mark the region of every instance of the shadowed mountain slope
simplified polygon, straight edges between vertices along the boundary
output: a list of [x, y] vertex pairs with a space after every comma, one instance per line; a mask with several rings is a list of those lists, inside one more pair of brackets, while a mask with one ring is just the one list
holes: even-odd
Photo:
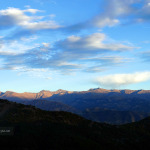
[[1, 148], [2, 150], [6, 149], [25, 150], [38, 150], [43, 148], [46, 150], [74, 150], [78, 149], [97, 150], [103, 149], [104, 150], [134, 150], [132, 149], [141, 150], [148, 150], [150, 147], [149, 139], [150, 141], [150, 127], [149, 129], [150, 122], [150, 118], [147, 118], [139, 122], [120, 126], [114, 126], [106, 124], [102, 124], [90, 121], [83, 118], [77, 115], [71, 113], [65, 112], [53, 112], [43, 111], [32, 106], [27, 106], [20, 104], [18, 104], [4, 100], [0, 100], [0, 127], [8, 126], [14, 127], [14, 131], [15, 131], [13, 136], [1, 136], [0, 134]]
[[97, 107], [92, 109], [88, 109], [88, 108], [82, 111], [80, 110], [78, 110], [68, 105], [64, 104], [60, 102], [51, 101], [43, 100], [34, 100], [30, 101], [23, 101], [21, 102], [22, 104], [36, 106], [34, 107], [39, 108], [43, 110], [52, 111], [62, 111], [71, 112], [77, 114], [86, 118], [90, 120], [92, 120], [98, 122], [103, 122], [113, 124], [122, 124], [134, 122], [138, 121], [145, 118], [146, 117], [150, 115], [149, 113], [136, 112], [128, 111], [120, 111], [114, 110], [104, 109]]
[[82, 112], [81, 116], [82, 116], [90, 120], [92, 120], [98, 122], [103, 122], [111, 124], [123, 124], [135, 122], [143, 119], [149, 116], [150, 116], [150, 114], [148, 113], [135, 112], [129, 111], [121, 111], [105, 109], [102, 109], [98, 107], [91, 109], [86, 109], [86, 110]]
[[60, 102], [51, 101], [43, 100], [33, 100], [31, 101], [23, 101], [21, 102], [22, 104], [36, 106], [34, 107], [39, 108], [43, 110], [52, 111], [63, 111], [75, 113], [77, 113], [81, 112], [72, 107], [68, 105], [64, 104]]

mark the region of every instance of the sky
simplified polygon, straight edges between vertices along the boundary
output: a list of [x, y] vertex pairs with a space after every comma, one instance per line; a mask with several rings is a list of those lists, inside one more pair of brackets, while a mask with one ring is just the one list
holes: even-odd
[[87, 90], [91, 88], [120, 89], [132, 89], [136, 90], [141, 89], [150, 89], [150, 15], [150, 0], [93, 0], [95, 1], [87, 0], [28, 0], [24, 1], [16, 0], [6, 0], [0, 2], [0, 91], [31, 92], [38, 92], [42, 90], [47, 90], [54, 91], [60, 89], [72, 91], [78, 91]]

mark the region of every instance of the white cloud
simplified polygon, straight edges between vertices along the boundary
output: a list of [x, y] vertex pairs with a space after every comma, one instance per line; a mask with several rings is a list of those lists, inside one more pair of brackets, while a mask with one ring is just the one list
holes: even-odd
[[26, 14], [27, 12], [32, 14], [36, 14], [37, 12], [41, 12], [41, 11], [37, 9], [33, 9], [29, 8], [29, 9], [22, 10], [18, 8], [8, 7], [10, 8], [8, 8], [4, 10], [0, 10], [0, 26], [4, 28], [9, 27], [16, 26], [20, 26], [26, 29], [34, 30], [49, 29], [56, 29], [62, 26], [58, 25], [55, 21], [52, 20], [42, 21], [40, 20], [44, 18], [43, 16], [38, 16], [28, 15]]
[[113, 64], [111, 65], [115, 64], [119, 64], [127, 62], [131, 62], [132, 60], [131, 59], [118, 56], [104, 56], [102, 57], [85, 58], [81, 59], [84, 60], [93, 61], [101, 64], [106, 66], [107, 65]]
[[50, 47], [50, 43], [42, 43], [45, 48], [46, 46], [46, 48]]
[[129, 46], [121, 43], [113, 42], [113, 43], [108, 41], [107, 38], [107, 36], [103, 33], [96, 33], [86, 36], [83, 37], [75, 36], [74, 35], [69, 37], [63, 41], [60, 41], [56, 44], [61, 48], [70, 50], [74, 50], [78, 51], [76, 50], [92, 51], [96, 50], [107, 51], [122, 51], [131, 50], [135, 48], [136, 47]]
[[81, 39], [79, 38], [81, 37], [77, 36], [71, 35], [73, 36], [69, 36], [68, 39], [67, 37], [68, 41], [73, 42], [75, 42]]
[[112, 19], [108, 17], [102, 18], [104, 17], [99, 17], [95, 19], [95, 22], [96, 26], [101, 27], [108, 26], [112, 27], [110, 26], [115, 26], [113, 25], [119, 24], [119, 20], [117, 19]]
[[[133, 22], [137, 23], [137, 22], [141, 23], [142, 22], [149, 22], [150, 20], [150, 1], [148, 0], [111, 0], [111, 2], [110, 4], [110, 0], [106, 0], [106, 7], [104, 8], [104, 12], [100, 14], [93, 19], [93, 24], [99, 27], [112, 26], [117, 24], [122, 21], [128, 21], [133, 23]], [[138, 5], [138, 7], [135, 7], [135, 5]], [[125, 16], [125, 20], [124, 18]]]
[[30, 8], [23, 11], [24, 12], [29, 12], [34, 14], [38, 12], [42, 12], [41, 11], [37, 9], [32, 9]]
[[99, 15], [96, 16], [92, 21], [93, 24], [98, 27], [112, 26], [117, 25], [120, 21], [119, 22], [119, 17], [124, 16], [130, 13], [131, 13], [133, 8], [130, 6], [133, 4], [139, 1], [137, 0], [111, 0], [111, 3], [109, 0], [105, 0], [106, 4], [104, 8], [104, 12], [99, 14]]
[[10, 44], [11, 43], [5, 44], [4, 43], [0, 50], [1, 54], [3, 52], [9, 53], [13, 53], [16, 54], [21, 53], [25, 51], [33, 48], [33, 46], [25, 45], [26, 44], [21, 44], [16, 41], [14, 41], [14, 42]]
[[50, 69], [45, 69], [41, 68], [43, 69], [32, 68], [28, 68], [24, 66], [25, 67], [14, 67], [11, 69], [18, 72], [18, 75], [23, 75], [24, 74], [29, 76], [33, 78], [39, 78], [48, 79], [48, 80], [52, 79], [51, 75], [52, 77], [52, 71], [48, 70]]
[[136, 21], [141, 23], [142, 22], [149, 22], [150, 20], [150, 1], [145, 1], [144, 5], [139, 9], [135, 12], [136, 19], [135, 17], [135, 19]]
[[0, 10], [0, 18], [1, 22], [0, 25], [23, 25], [25, 23], [30, 21], [31, 19], [32, 18], [24, 14], [24, 10], [21, 10], [17, 8], [10, 8], [12, 7], [9, 8], [4, 10]]
[[27, 22], [23, 24], [23, 28], [24, 27], [28, 29], [34, 30], [49, 29], [56, 29], [62, 26], [58, 25], [57, 24], [55, 21], [42, 21], [40, 22]]
[[90, 67], [84, 70], [85, 71], [91, 73], [97, 73], [105, 71], [106, 69], [99, 66], [93, 66], [95, 67]]
[[49, 17], [51, 18], [55, 18], [57, 16], [54, 14], [50, 14]]
[[139, 72], [128, 74], [114, 74], [105, 76], [101, 76], [97, 78], [94, 82], [100, 85], [100, 86], [112, 88], [120, 87], [121, 86], [133, 84], [143, 82], [149, 80], [150, 80], [150, 73], [149, 71], [147, 72]]
[[102, 8], [103, 10], [95, 16], [88, 20], [88, 21], [77, 23], [79, 24], [72, 25], [68, 27], [68, 30], [73, 32], [75, 31], [79, 31], [86, 28], [90, 28], [94, 26], [100, 28], [107, 27], [111, 27], [117, 25], [124, 24], [128, 24], [142, 22], [149, 22], [150, 20], [150, 1], [148, 0], [105, 0], [104, 3], [106, 4], [102, 6]]
[[25, 38], [22, 38], [22, 39], [18, 41], [19, 40], [8, 41], [4, 41], [1, 43], [0, 44], [0, 53], [7, 53], [18, 54], [25, 53], [23, 52], [30, 50], [28, 49], [32, 49], [36, 48], [36, 44], [32, 44], [32, 41], [36, 40], [38, 38], [35, 36], [31, 37], [27, 38], [29, 39]]

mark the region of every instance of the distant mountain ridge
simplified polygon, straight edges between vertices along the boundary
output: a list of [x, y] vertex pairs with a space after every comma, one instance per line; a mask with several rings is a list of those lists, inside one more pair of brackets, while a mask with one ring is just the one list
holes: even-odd
[[[22, 93], [18, 93], [10, 91], [4, 92], [0, 92], [0, 98], [3, 99], [7, 99], [10, 101], [12, 101], [28, 105], [30, 105], [34, 106], [43, 110], [54, 111], [65, 111], [75, 113], [80, 115], [86, 118], [94, 121], [111, 123], [114, 124], [120, 124], [132, 122], [137, 121], [146, 117], [150, 115], [150, 90], [109, 90], [100, 88], [96, 88], [94, 89], [90, 89], [87, 91], [68, 91], [64, 90], [50, 91], [43, 90], [38, 93], [30, 93], [26, 92]], [[100, 108], [96, 110], [95, 109], [95, 108]]]
[[113, 89], [115, 90], [109, 90], [100, 88], [96, 88], [94, 89], [90, 89], [87, 91], [68, 91], [64, 90], [50, 91], [43, 90], [38, 93], [32, 93], [26, 92], [22, 93], [18, 93], [10, 91], [4, 92], [5, 93], [0, 92], [0, 98], [2, 99], [6, 99], [12, 101], [19, 102], [35, 100], [45, 100], [59, 102], [70, 106], [75, 108], [79, 110], [84, 110], [88, 108], [92, 109], [93, 108], [97, 107], [105, 109], [113, 109], [121, 111], [131, 111], [146, 112], [150, 113], [150, 90], [119, 90]]
[[70, 92], [64, 90], [58, 89], [60, 90], [54, 91], [43, 90], [38, 93], [32, 93], [28, 92], [20, 93], [14, 92], [12, 91], [0, 92], [0, 98], [4, 98], [10, 100], [30, 100], [41, 99], [48, 98], [55, 94], [65, 94]]
[[90, 93], [105, 94], [112, 94], [110, 95], [119, 94], [129, 94], [133, 95], [140, 94], [148, 94], [150, 97], [150, 90], [120, 90], [114, 89], [110, 90], [99, 88], [93, 88], [95, 89], [90, 89], [87, 91], [68, 91], [60, 89], [56, 91], [53, 91], [43, 90], [37, 93], [32, 93], [28, 92], [20, 93], [14, 92], [12, 91], [0, 92], [0, 98], [5, 98], [11, 100], [28, 100], [43, 99], [53, 97], [51, 96], [56, 95], [73, 94], [86, 94]]

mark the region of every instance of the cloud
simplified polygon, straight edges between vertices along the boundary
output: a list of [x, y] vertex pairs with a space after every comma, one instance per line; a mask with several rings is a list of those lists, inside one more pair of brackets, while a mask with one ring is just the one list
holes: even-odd
[[10, 52], [0, 52], [0, 58], [4, 60], [3, 67], [0, 68], [3, 69], [10, 69], [15, 70], [13, 69], [17, 67], [21, 68], [24, 67], [32, 69], [50, 69], [56, 71], [65, 71], [69, 70], [70, 71], [73, 69], [77, 69], [81, 66], [80, 65], [69, 62], [68, 61], [55, 59], [56, 55], [54, 51], [54, 53], [51, 51], [53, 50], [48, 47], [42, 46], [38, 46], [40, 47], [36, 47], [30, 50], [26, 50], [26, 51], [20, 53]]
[[144, 0], [144, 5], [140, 8], [142, 9], [138, 9], [135, 14], [136, 18], [136, 20], [135, 18], [136, 22], [142, 23], [143, 22], [149, 22], [150, 20], [150, 1], [146, 0], [145, 2]]
[[45, 48], [46, 46], [46, 48], [50, 47], [50, 43], [42, 43]]
[[[150, 11], [149, 7], [150, 9], [149, 1], [144, 0], [144, 2], [143, 2], [139, 0], [129, 0], [125, 1], [119, 0], [111, 0], [110, 4], [110, 0], [106, 0], [105, 3], [103, 11], [92, 18], [86, 21], [71, 25], [67, 25], [63, 26], [58, 24], [57, 22], [52, 19], [56, 16], [53, 14], [49, 15], [49, 17], [41, 16], [37, 15], [37, 13], [43, 13], [41, 10], [35, 9], [28, 7], [26, 9], [22, 9], [10, 7], [6, 9], [2, 10], [0, 10], [0, 29], [6, 29], [10, 28], [14, 29], [4, 38], [9, 39], [19, 39], [25, 36], [29, 36], [33, 34], [39, 34], [44, 32], [45, 30], [45, 33], [53, 31], [59, 32], [59, 33], [63, 32], [67, 32], [67, 34], [74, 33], [76, 33], [82, 30], [96, 27], [101, 28], [108, 26], [111, 27], [116, 25], [121, 24], [132, 22], [137, 22], [135, 23], [149, 21]], [[138, 7], [134, 6], [138, 4], [139, 5]]]
[[150, 20], [150, 1], [148, 0], [109, 0], [105, 0], [104, 3], [104, 5], [102, 7], [103, 10], [102, 10], [96, 15], [84, 22], [82, 22], [68, 26], [62, 28], [62, 30], [70, 32], [78, 32], [82, 30], [96, 27], [101, 28], [108, 27], [112, 27], [117, 25], [121, 25], [135, 23], [140, 23], [149, 22]]
[[148, 62], [150, 62], [150, 51], [146, 51], [141, 53], [140, 54], [140, 58], [145, 61]]
[[150, 8], [150, 2], [147, 0], [142, 1], [140, 0], [124, 0], [126, 1], [118, 0], [106, 0], [105, 3], [106, 4], [102, 7], [105, 8], [100, 13], [86, 21], [71, 25], [67, 25], [63, 26], [58, 24], [57, 22], [52, 19], [56, 16], [53, 14], [49, 15], [49, 18], [42, 16], [37, 15], [37, 13], [42, 13], [42, 11], [37, 9], [33, 9], [29, 7], [25, 8], [27, 9], [22, 9], [10, 7], [6, 9], [2, 10], [0, 10], [0, 29], [6, 29], [15, 27], [14, 30], [5, 38], [10, 39], [19, 38], [25, 36], [29, 36], [38, 32], [36, 31], [48, 32], [55, 31], [59, 32], [76, 33], [82, 30], [96, 27], [101, 28], [108, 26], [111, 27], [119, 24], [130, 23], [148, 22], [150, 17]]
[[96, 73], [103, 72], [107, 70], [105, 67], [99, 66], [91, 66], [93, 67], [89, 67], [84, 70], [85, 72], [90, 73]]
[[137, 14], [135, 13], [139, 10], [137, 9], [135, 9], [134, 5], [139, 3], [142, 1], [138, 0], [105, 0], [104, 3], [104, 5], [102, 7], [103, 10], [99, 13], [91, 18], [84, 22], [82, 22], [75, 24], [62, 28], [63, 30], [71, 32], [76, 32], [85, 29], [96, 27], [101, 28], [108, 27], [112, 27], [116, 25], [122, 24], [122, 21], [125, 20], [125, 21], [128, 20], [127, 17], [132, 15], [133, 14]]
[[50, 3], [56, 5], [57, 4], [55, 0], [34, 0], [35, 2], [41, 4], [39, 5], [43, 5], [45, 3]]
[[51, 18], [55, 18], [57, 16], [54, 14], [50, 14], [49, 17]]
[[52, 14], [51, 17], [43, 16], [39, 15], [40, 12], [40, 14], [44, 12], [38, 9], [31, 9], [30, 6], [25, 9], [21, 9], [12, 7], [7, 7], [9, 8], [0, 10], [0, 30], [2, 30], [5, 32], [7, 29], [7, 33], [3, 38], [6, 40], [19, 40], [24, 37], [31, 37], [29, 36], [40, 34], [47, 31], [57, 30], [61, 28], [63, 28], [63, 26], [59, 25], [59, 24], [51, 18], [56, 14]]
[[94, 80], [95, 83], [100, 85], [101, 86], [111, 88], [118, 88], [118, 87], [127, 85], [134, 84], [150, 80], [150, 72], [135, 72], [137, 73], [125, 74], [113, 74], [105, 76], [101, 76], [97, 78], [95, 79], [97, 80]]
[[150, 20], [150, 1], [148, 0], [123, 0], [125, 1], [119, 0], [111, 0], [111, 2], [110, 4], [110, 0], [106, 0], [105, 3], [104, 12], [96, 16], [94, 20], [93, 18], [93, 24], [94, 24], [98, 27], [113, 26], [119, 23], [122, 23], [120, 24], [127, 22], [132, 23], [136, 23], [149, 22]]
[[[40, 10], [36, 9], [32, 9], [30, 8], [22, 10], [18, 8], [9, 7], [9, 8], [2, 10], [0, 10], [0, 28], [2, 29], [6, 28], [10, 28], [14, 26], [18, 26], [28, 30], [34, 30], [51, 29], [56, 29], [62, 27], [55, 22], [56, 21], [50, 20], [43, 21], [44, 17], [42, 16], [36, 16], [31, 14], [36, 14], [37, 12], [41, 12]], [[27, 13], [30, 13], [30, 15], [27, 15]]]
[[104, 10], [96, 16], [89, 20], [89, 23], [93, 24], [93, 25], [98, 27], [101, 28], [108, 26], [111, 27], [119, 24], [130, 23], [140, 23], [149, 22], [150, 20], [150, 1], [148, 0], [111, 0], [111, 3], [110, 0], [105, 0]]
[[93, 63], [93, 66], [87, 67], [84, 71], [91, 73], [100, 72], [106, 71], [107, 70], [113, 67], [114, 66], [120, 66], [125, 63], [131, 62], [133, 60], [125, 58], [118, 56], [104, 56], [102, 57], [97, 57], [84, 59], [88, 62], [91, 63]]
[[[66, 74], [72, 72], [82, 71], [89, 72], [98, 72], [103, 71], [111, 67], [120, 65], [126, 63], [130, 61], [129, 59], [118, 56], [113, 56], [112, 53], [119, 51], [119, 52], [123, 51], [127, 51], [136, 48], [131, 46], [120, 43], [113, 43], [108, 40], [106, 35], [102, 33], [95, 33], [90, 35], [82, 37], [76, 36], [70, 36], [64, 40], [60, 40], [54, 43], [55, 44], [47, 43], [43, 42], [38, 46], [30, 44], [31, 40], [35, 40], [39, 37], [31, 37], [30, 40], [26, 38], [23, 38], [22, 41], [14, 41], [8, 44], [4, 43], [3, 47], [0, 50], [0, 58], [4, 61], [2, 69], [10, 69], [16, 67], [26, 67], [32, 69], [48, 69]], [[111, 52], [111, 55], [107, 54]]]
[[25, 53], [23, 52], [30, 50], [28, 49], [32, 49], [36, 47], [36, 45], [34, 44], [28, 44], [31, 43], [33, 40], [34, 42], [37, 38], [36, 36], [32, 36], [34, 37], [23, 38], [20, 40], [7, 41], [3, 40], [0, 42], [0, 52], [3, 53], [10, 53], [14, 54]]
[[15, 67], [12, 69], [18, 72], [18, 76], [19, 75], [25, 74], [33, 78], [41, 78], [49, 80], [53, 79], [52, 78], [51, 75], [52, 77], [52, 72], [48, 69], [36, 69], [24, 67]]
[[[137, 0], [129, 0], [125, 1], [117, 0], [111, 0], [113, 1], [106, 0], [106, 4], [103, 12], [85, 22], [83, 22], [64, 27], [60, 25], [52, 19], [56, 14], [52, 14], [47, 17], [41, 16], [42, 11], [37, 9], [33, 9], [29, 6], [24, 9], [10, 7], [6, 9], [0, 11], [0, 30], [11, 29], [6, 31], [10, 32], [4, 37], [0, 37], [0, 59], [4, 61], [1, 67], [0, 65], [0, 69], [19, 70], [22, 72], [39, 72], [36, 70], [47, 69], [53, 71], [57, 71], [66, 74], [73, 72], [81, 71], [86, 72], [101, 72], [106, 70], [109, 68], [123, 64], [129, 62], [130, 60], [126, 58], [118, 56], [113, 56], [118, 52], [124, 52], [132, 50], [138, 48], [122, 42], [112, 41], [103, 33], [94, 33], [89, 35], [81, 36], [72, 35], [62, 40], [59, 40], [53, 44], [53, 43], [46, 41], [38, 44], [41, 46], [37, 46], [31, 43], [33, 37], [30, 38], [31, 35], [43, 33], [43, 31], [57, 31], [59, 32], [67, 30], [70, 35], [74, 30], [75, 34], [78, 30], [96, 27], [101, 28], [108, 26], [110, 27], [119, 24], [123, 17], [130, 16], [132, 12], [134, 17], [131, 19], [137, 20], [140, 18], [146, 19], [149, 13], [148, 9], [149, 7], [145, 4], [141, 6], [144, 9], [140, 12], [138, 8], [134, 8], [134, 4], [140, 2]], [[13, 39], [20, 39], [17, 41]]]
[[106, 0], [105, 3], [104, 9], [103, 12], [94, 17], [91, 21], [92, 24], [96, 26], [101, 28], [107, 26], [111, 27], [112, 26], [119, 24], [120, 20], [119, 22], [119, 17], [125, 16], [125, 15], [129, 14], [132, 10], [132, 4], [138, 1], [136, 0], [128, 0], [124, 1], [120, 0], [111, 0], [111, 3], [110, 0]]
[[99, 57], [89, 58], [85, 59], [92, 62], [93, 61], [94, 61], [98, 63], [100, 62], [101, 63], [105, 65], [106, 66], [107, 65], [119, 63], [118, 64], [125, 62], [125, 61], [126, 60], [127, 63], [128, 61], [129, 63], [130, 59], [125, 59], [123, 57], [111, 56], [106, 56], [104, 57]]
[[95, 18], [94, 23], [96, 26], [101, 28], [102, 27], [109, 26], [109, 27], [113, 26], [117, 24], [119, 24], [119, 20], [117, 19], [113, 19], [109, 17], [105, 16], [107, 17], [96, 17], [96, 20]]
[[121, 43], [112, 43], [107, 41], [107, 38], [105, 34], [103, 33], [95, 33], [90, 35], [82, 37], [76, 36], [73, 35], [68, 37], [67, 39], [60, 41], [57, 42], [55, 46], [61, 49], [63, 49], [71, 51], [81, 51], [81, 53], [88, 52], [93, 52], [98, 51], [96, 52], [105, 51], [125, 51], [134, 49], [136, 47], [130, 47], [132, 46], [125, 45]]

